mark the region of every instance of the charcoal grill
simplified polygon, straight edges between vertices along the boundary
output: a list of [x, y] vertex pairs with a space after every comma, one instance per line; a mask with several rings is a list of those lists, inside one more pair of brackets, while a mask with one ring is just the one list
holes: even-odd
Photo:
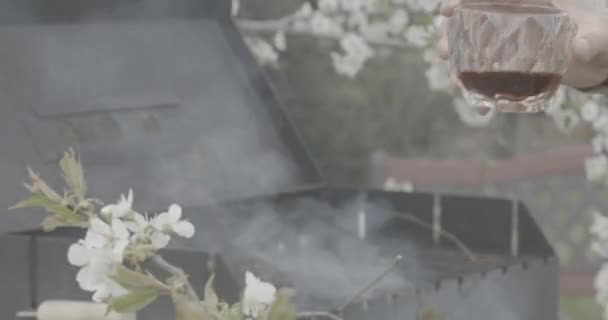
[[[557, 259], [523, 204], [507, 200], [318, 187], [322, 181], [314, 163], [283, 110], [270, 85], [248, 51], [230, 18], [229, 0], [87, 0], [53, 0], [0, 0], [0, 88], [6, 107], [0, 120], [1, 178], [14, 184], [6, 187], [1, 199], [7, 207], [26, 196], [16, 185], [24, 176], [24, 164], [29, 164], [52, 184], [58, 183], [56, 160], [65, 147], [75, 147], [82, 157], [92, 194], [108, 200], [133, 187], [138, 210], [156, 212], [173, 202], [182, 204], [198, 231], [195, 240], [176, 241], [167, 253], [185, 267], [199, 286], [208, 275], [210, 260], [220, 274], [217, 290], [229, 301], [237, 300], [246, 268], [268, 280], [297, 289], [300, 309], [331, 309], [343, 303], [398, 253], [406, 258], [385, 282], [343, 311], [347, 319], [431, 319], [557, 319]], [[15, 259], [0, 265], [1, 283], [0, 317], [11, 319], [17, 310], [28, 309], [45, 299], [87, 298], [74, 284], [74, 269], [68, 269], [63, 255], [75, 234], [22, 233], [38, 225], [41, 214], [21, 212], [1, 217], [0, 233], [14, 232], [0, 237], [0, 249]], [[166, 299], [149, 308], [139, 319], [169, 319], [173, 314]], [[474, 262], [455, 244], [438, 235], [437, 229], [450, 232], [477, 256]], [[332, 273], [312, 263], [326, 261]], [[265, 242], [251, 235], [268, 235]]]
[[[271, 86], [249, 52], [230, 18], [229, 1], [209, 0], [139, 0], [119, 1], [93, 0], [89, 1], [59, 0], [50, 5], [44, 0], [0, 0], [0, 90], [5, 107], [0, 122], [0, 148], [4, 151], [0, 163], [0, 177], [16, 186], [23, 180], [25, 164], [29, 164], [52, 183], [59, 182], [56, 167], [60, 154], [68, 147], [74, 147], [83, 158], [90, 183], [90, 193], [109, 200], [132, 187], [136, 192], [135, 199], [140, 209], [154, 212], [174, 201], [187, 206], [220, 202], [318, 184], [320, 179], [314, 163], [283, 110]], [[14, 216], [4, 217], [0, 232], [26, 230], [39, 222], [40, 216]], [[2, 194], [2, 203], [8, 205], [26, 196], [21, 188], [7, 187]]]
[[[283, 243], [295, 253], [286, 256], [298, 261], [298, 247], [290, 240], [324, 225], [314, 236], [323, 239], [332, 239], [335, 243], [328, 243], [325, 248], [330, 251], [341, 242], [360, 242], [362, 262], [370, 257], [365, 252], [373, 250], [378, 273], [396, 253], [403, 255], [404, 260], [394, 272], [412, 284], [397, 288], [387, 287], [371, 293], [344, 310], [345, 319], [425, 319], [425, 314], [434, 314], [436, 319], [557, 319], [558, 263], [553, 251], [525, 206], [515, 200], [451, 196], [422, 193], [400, 193], [381, 191], [363, 191], [345, 188], [316, 188], [308, 190], [238, 201], [221, 206], [186, 210], [201, 230], [193, 240], [175, 244], [180, 247], [203, 248], [212, 252], [222, 252], [237, 281], [244, 270], [255, 268], [255, 262], [250, 260], [242, 265], [230, 259], [236, 256], [259, 256], [262, 262], [256, 271], [268, 280], [294, 286], [325, 280], [313, 273], [307, 277], [298, 276], [298, 271], [277, 263], [273, 266], [266, 262], [280, 260], [280, 255], [272, 255], [273, 245]], [[329, 310], [347, 300], [355, 291], [340, 293], [317, 301], [304, 286], [298, 293], [299, 306], [310, 309], [321, 308]], [[237, 235], [264, 228], [281, 226], [288, 231], [282, 232], [267, 229], [270, 240], [248, 245]], [[365, 240], [358, 239], [357, 212], [366, 211], [367, 227]], [[343, 257], [343, 272], [356, 269], [357, 253]], [[433, 226], [441, 228], [443, 236], [439, 238], [433, 235]], [[263, 221], [277, 220], [274, 224], [259, 224], [260, 216], [268, 216]], [[474, 255], [475, 261], [459, 247], [464, 246]], [[446, 238], [447, 234], [459, 239], [459, 245]], [[344, 289], [335, 286], [336, 293]], [[309, 262], [313, 269], [316, 263]], [[359, 285], [367, 283], [362, 279]]]

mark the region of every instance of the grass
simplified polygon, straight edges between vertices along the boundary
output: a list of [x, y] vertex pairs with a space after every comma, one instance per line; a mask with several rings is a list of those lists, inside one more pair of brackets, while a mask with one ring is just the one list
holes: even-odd
[[602, 311], [600, 306], [595, 302], [593, 297], [565, 296], [560, 297], [560, 307], [561, 313], [567, 318], [562, 320], [596, 320], [601, 319]]

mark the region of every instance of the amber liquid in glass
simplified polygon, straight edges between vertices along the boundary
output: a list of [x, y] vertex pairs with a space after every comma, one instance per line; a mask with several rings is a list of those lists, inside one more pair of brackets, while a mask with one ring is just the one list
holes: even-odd
[[490, 99], [514, 101], [514, 102], [523, 101], [530, 98], [548, 95], [553, 95], [560, 84], [562, 76], [558, 74], [548, 73], [502, 72], [465, 72], [460, 73], [458, 76], [462, 84], [467, 91], [477, 93]]

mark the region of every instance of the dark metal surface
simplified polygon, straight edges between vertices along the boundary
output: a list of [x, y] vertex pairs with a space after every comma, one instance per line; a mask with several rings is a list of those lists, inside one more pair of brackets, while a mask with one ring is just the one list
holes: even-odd
[[[90, 301], [91, 294], [80, 289], [75, 279], [78, 268], [69, 265], [66, 256], [68, 248], [78, 238], [79, 232], [58, 232], [50, 234], [33, 232], [35, 233], [4, 235], [0, 237], [0, 247], [2, 253], [11, 255], [10, 261], [3, 262], [0, 266], [0, 278], [3, 282], [0, 292], [0, 318], [5, 319], [14, 319], [16, 312], [24, 310], [34, 310], [36, 305], [48, 300], [67, 300]], [[203, 298], [203, 289], [206, 281], [210, 275], [210, 255], [206, 253], [180, 250], [167, 250], [162, 253], [167, 260], [183, 269], [187, 274], [191, 275], [190, 280], [198, 294]], [[232, 301], [238, 300], [240, 294], [237, 283], [236, 284], [220, 256], [214, 256], [212, 264], [215, 275], [215, 287], [218, 294]], [[138, 315], [138, 319], [145, 320], [174, 319], [174, 310], [169, 297], [164, 296]], [[160, 276], [164, 273], [155, 273]]]
[[[558, 261], [524, 206], [518, 203], [519, 256], [512, 256], [510, 224], [514, 201], [440, 195], [442, 229], [458, 238], [475, 256], [475, 261], [445, 239], [435, 246], [430, 229], [397, 217], [406, 215], [431, 224], [435, 195], [420, 193], [400, 193], [329, 188], [316, 188], [307, 190], [253, 198], [212, 206], [186, 208], [184, 216], [196, 225], [197, 233], [193, 239], [174, 238], [167, 258], [190, 274], [197, 290], [201, 290], [208, 275], [208, 256], [213, 255], [218, 274], [218, 289], [220, 296], [230, 301], [238, 300], [246, 269], [275, 284], [296, 287], [298, 308], [307, 309], [330, 309], [342, 304], [384, 269], [397, 253], [404, 259], [383, 283], [345, 310], [345, 318], [351, 320], [444, 319], [557, 320]], [[65, 255], [68, 247], [79, 234], [38, 235], [34, 242], [23, 236], [4, 236], [0, 241], [1, 245], [17, 253], [16, 259], [0, 267], [0, 276], [14, 274], [16, 280], [27, 285], [9, 300], [6, 316], [28, 304], [46, 299], [87, 298], [74, 281], [76, 269], [68, 266]], [[141, 315], [140, 320], [169, 319], [173, 311], [168, 301], [159, 301], [154, 307]], [[366, 240], [357, 236], [357, 212], [365, 210], [367, 217]], [[13, 276], [5, 282], [15, 287]], [[301, 241], [303, 236], [308, 237], [306, 244]]]
[[[59, 0], [51, 5], [41, 0], [18, 1], [0, 0], [0, 91], [4, 107], [0, 123], [0, 148], [4, 151], [0, 163], [0, 178], [7, 183], [0, 201], [6, 208], [26, 195], [18, 186], [24, 177], [27, 163], [53, 184], [58, 182], [57, 163], [60, 153], [68, 147], [74, 147], [81, 154], [92, 194], [109, 202], [133, 187], [138, 209], [152, 212], [162, 210], [173, 202], [191, 206], [215, 203], [320, 184], [320, 177], [315, 165], [284, 112], [273, 89], [247, 49], [229, 17], [229, 0], [177, 0], [89, 1]], [[40, 215], [1, 216], [0, 233], [31, 228], [39, 221]]]
[[[368, 239], [360, 244], [361, 263], [368, 259], [365, 252], [371, 245], [378, 254], [375, 266], [380, 270], [393, 255], [402, 254], [406, 259], [395, 272], [409, 279], [415, 286], [380, 289], [366, 298], [366, 303], [358, 303], [346, 311], [347, 319], [427, 319], [418, 313], [439, 313], [443, 317], [431, 319], [495, 319], [516, 320], [557, 319], [558, 262], [552, 250], [524, 205], [510, 200], [440, 195], [442, 228], [462, 241], [476, 256], [475, 262], [445, 238], [437, 246], [433, 244], [430, 229], [394, 216], [408, 214], [431, 225], [435, 195], [422, 193], [399, 193], [379, 191], [362, 192], [352, 189], [320, 188], [240, 201], [221, 206], [186, 210], [188, 217], [199, 227], [196, 238], [174, 244], [178, 246], [202, 248], [227, 255], [251, 257], [228, 265], [238, 279], [246, 269], [255, 270], [263, 277], [276, 282], [295, 285], [300, 298], [310, 293], [299, 285], [324, 281], [323, 272], [337, 272], [321, 270], [307, 278], [297, 273], [316, 266], [312, 260], [309, 266], [296, 266], [292, 269], [280, 262], [281, 257], [268, 254], [276, 244], [283, 244], [291, 253], [283, 258], [300, 261], [298, 254], [307, 255], [293, 240], [304, 234], [313, 234], [316, 239], [327, 242], [323, 250], [333, 252], [344, 243], [357, 243], [356, 228], [356, 211], [362, 208], [361, 197], [368, 216]], [[249, 229], [260, 230], [259, 238], [270, 237], [273, 241], [248, 244], [239, 241], [239, 235], [246, 234]], [[343, 259], [340, 273], [357, 272], [357, 253], [353, 256], [337, 255]], [[318, 302], [317, 308], [341, 304], [352, 292], [348, 291], [331, 301]], [[513, 256], [512, 230], [517, 231], [517, 256]], [[315, 307], [308, 299], [300, 299], [300, 306]], [[271, 217], [277, 224], [260, 223]], [[332, 287], [335, 292], [351, 290], [346, 288]], [[513, 220], [513, 212], [517, 212], [518, 219]], [[269, 261], [280, 261], [270, 266]], [[514, 220], [517, 227], [511, 228]], [[271, 229], [281, 227], [283, 231]]]

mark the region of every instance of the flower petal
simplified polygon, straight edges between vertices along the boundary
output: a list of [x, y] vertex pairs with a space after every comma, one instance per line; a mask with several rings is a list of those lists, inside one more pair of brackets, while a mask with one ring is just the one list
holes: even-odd
[[170, 236], [161, 232], [154, 232], [150, 237], [151, 244], [154, 248], [159, 249], [165, 248], [168, 244], [170, 241]]
[[93, 231], [93, 230], [89, 229], [86, 234], [84, 241], [83, 240], [84, 244], [87, 248], [94, 248], [99, 249], [105, 247], [108, 241], [108, 238], [100, 234]]
[[105, 285], [100, 286], [95, 292], [92, 298], [94, 302], [102, 303], [106, 301], [110, 298], [111, 298], [111, 294], [109, 289], [107, 285], [103, 284]]
[[112, 251], [112, 258], [113, 262], [118, 263], [122, 263], [124, 257], [124, 253], [129, 244], [129, 240], [125, 239], [116, 242]]
[[113, 219], [111, 228], [112, 228], [113, 237], [121, 240], [126, 239], [130, 236], [129, 231], [127, 227], [124, 222], [118, 219]]
[[115, 211], [116, 204], [111, 204], [102, 208], [100, 211], [103, 215], [108, 215], [113, 214], [111, 213]]
[[170, 216], [168, 212], [165, 212], [158, 215], [153, 218], [151, 223], [154, 228], [160, 231], [164, 231], [165, 229], [171, 225], [171, 220]]
[[104, 236], [111, 237], [112, 235], [112, 230], [110, 226], [100, 219], [98, 218], [92, 218], [90, 222], [90, 229], [94, 232]]
[[89, 262], [89, 254], [87, 249], [80, 243], [74, 243], [69, 247], [68, 252], [68, 262], [72, 265], [76, 266], [81, 267], [85, 265]]
[[90, 266], [86, 266], [82, 268], [81, 268], [77, 274], [76, 279], [81, 289], [85, 291], [94, 291], [99, 285], [99, 284], [96, 277], [94, 277], [93, 273]]
[[182, 214], [182, 209], [179, 205], [175, 204], [173, 204], [169, 207], [169, 211], [168, 212], [171, 224], [177, 223], [180, 219]]
[[132, 219], [132, 221], [129, 221], [125, 222], [125, 223], [130, 232], [136, 233], [143, 232], [144, 230], [148, 225], [148, 221], [144, 215], [138, 213], [134, 213]]
[[188, 221], [181, 221], [174, 225], [173, 226], [173, 231], [180, 236], [186, 238], [192, 238], [195, 232], [195, 230], [193, 224]]
[[128, 195], [126, 201], [129, 205], [129, 207], [132, 207], [133, 201], [133, 193], [132, 189], [129, 189]]

